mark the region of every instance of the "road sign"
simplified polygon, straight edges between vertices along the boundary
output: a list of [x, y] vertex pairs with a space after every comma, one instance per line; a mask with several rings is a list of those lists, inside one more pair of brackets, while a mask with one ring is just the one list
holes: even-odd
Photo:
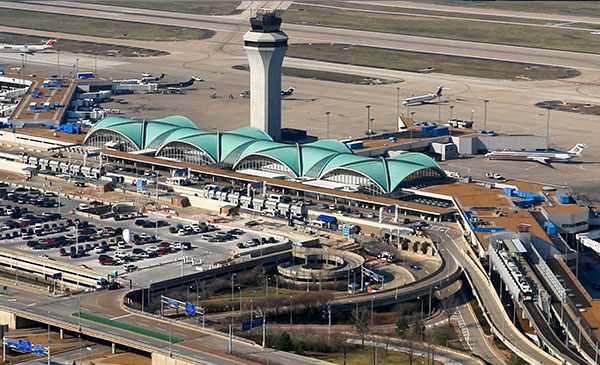
[[36, 343], [33, 347], [33, 353], [37, 355], [43, 355], [45, 350], [43, 345], [37, 344]]
[[253, 324], [249, 321], [243, 321], [242, 324], [242, 331], [248, 331], [252, 328], [251, 324]]
[[187, 303], [187, 302], [185, 303], [186, 309], [186, 313], [193, 316], [194, 314], [195, 316], [195, 305], [191, 303]]
[[24, 340], [19, 339], [18, 342], [17, 348], [19, 351], [26, 352], [31, 352], [31, 342]]
[[92, 152], [94, 153], [89, 153], [85, 156], [88, 157], [96, 157], [100, 155], [100, 153], [98, 152]]
[[60, 280], [62, 277], [62, 273], [58, 272], [60, 273], [54, 273], [52, 277], [55, 280]]
[[178, 308], [179, 306], [179, 302], [176, 300], [172, 299], [168, 299], [168, 306], [170, 306], [174, 308]]
[[252, 328], [259, 327], [263, 326], [263, 319], [261, 318], [262, 319], [254, 320], [251, 325]]
[[147, 180], [143, 179], [138, 179], [136, 182], [136, 186], [137, 190], [142, 190], [146, 187], [147, 183]]

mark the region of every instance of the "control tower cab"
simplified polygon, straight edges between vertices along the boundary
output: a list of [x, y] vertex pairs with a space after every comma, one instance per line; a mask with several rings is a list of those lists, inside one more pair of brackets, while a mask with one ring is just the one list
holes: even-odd
[[250, 19], [252, 30], [247, 32], [244, 36], [244, 48], [248, 57], [250, 72], [250, 125], [262, 130], [271, 136], [276, 141], [281, 139], [281, 70], [283, 58], [287, 50], [288, 36], [280, 30], [281, 20], [271, 9], [260, 9], [256, 16]]

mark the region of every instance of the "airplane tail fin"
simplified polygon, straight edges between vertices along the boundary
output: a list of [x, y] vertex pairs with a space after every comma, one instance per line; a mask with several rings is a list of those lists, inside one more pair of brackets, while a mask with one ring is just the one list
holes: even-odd
[[581, 155], [582, 151], [589, 146], [586, 145], [588, 144], [582, 143], [578, 143], [571, 149], [568, 152], [577, 156]]
[[442, 96], [442, 92], [444, 87], [442, 86], [440, 86], [436, 92], [437, 97], [438, 96]]
[[52, 47], [50, 46], [53, 46], [56, 42], [58, 40], [54, 39], [49, 39], [44, 45]]

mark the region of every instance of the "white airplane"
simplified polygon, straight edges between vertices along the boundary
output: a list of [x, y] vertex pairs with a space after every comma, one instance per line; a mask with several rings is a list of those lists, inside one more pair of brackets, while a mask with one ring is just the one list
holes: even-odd
[[490, 152], [485, 155], [491, 159], [520, 160], [533, 161], [548, 165], [553, 161], [566, 161], [576, 157], [580, 156], [583, 150], [588, 147], [586, 143], [578, 143], [573, 148], [568, 151], [538, 151], [516, 150], [495, 150]]
[[281, 90], [281, 95], [283, 96], [287, 96], [292, 95], [292, 94], [295, 90], [295, 86], [291, 86], [284, 90]]
[[56, 43], [56, 39], [49, 39], [45, 44], [41, 45], [33, 45], [29, 44], [21, 45], [12, 45], [8, 44], [0, 45], [0, 53], [25, 53], [32, 54], [35, 52], [41, 51], [52, 48], [55, 43]]
[[440, 99], [442, 95], [442, 91], [445, 87], [441, 86], [437, 89], [436, 93], [431, 93], [419, 96], [415, 96], [408, 98], [403, 101], [402, 105], [408, 105], [414, 103], [419, 103], [423, 104], [428, 103], [437, 98]]

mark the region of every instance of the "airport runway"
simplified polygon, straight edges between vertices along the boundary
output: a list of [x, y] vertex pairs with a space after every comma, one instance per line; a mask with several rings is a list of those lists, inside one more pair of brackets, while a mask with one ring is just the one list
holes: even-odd
[[[292, 43], [320, 42], [325, 43], [347, 43], [396, 49], [502, 60], [555, 65], [580, 69], [600, 71], [600, 55], [563, 51], [452, 40], [363, 31], [284, 23], [282, 28], [289, 36]], [[1, 2], [0, 7], [62, 14], [67, 12], [71, 15], [98, 18], [205, 29], [210, 29], [218, 32], [239, 33], [247, 29], [247, 20], [222, 16], [209, 16], [139, 9], [131, 9], [100, 5], [62, 1], [58, 1], [48, 5], [41, 3]], [[240, 47], [242, 42], [236, 42]]]

